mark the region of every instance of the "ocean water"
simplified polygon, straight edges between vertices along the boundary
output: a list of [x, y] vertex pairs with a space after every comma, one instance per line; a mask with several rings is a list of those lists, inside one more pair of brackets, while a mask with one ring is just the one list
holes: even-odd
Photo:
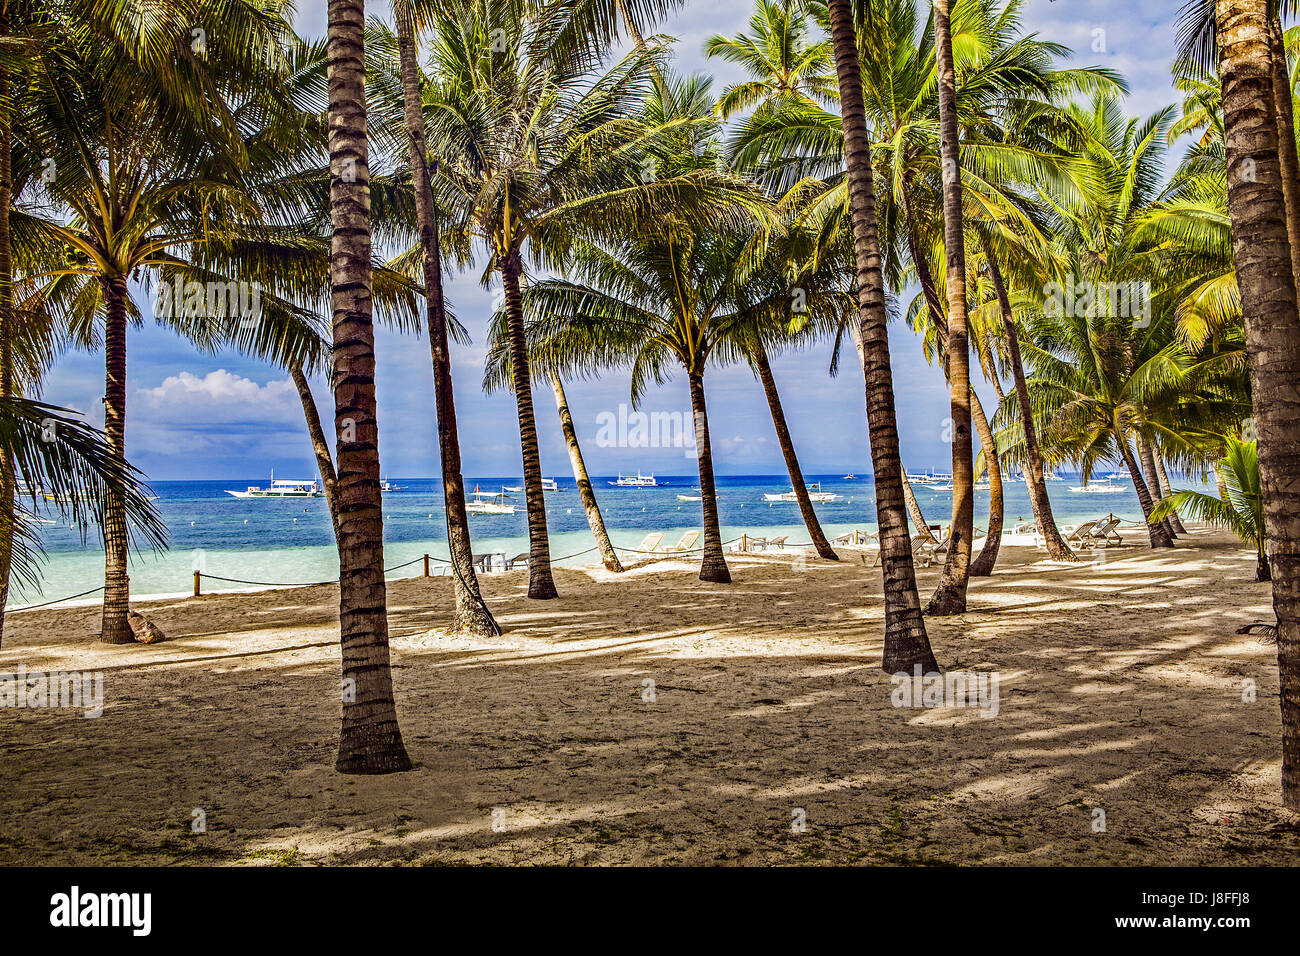
[[[324, 499], [268, 500], [233, 498], [225, 490], [265, 484], [265, 479], [252, 478], [241, 481], [153, 481], [159, 508], [169, 528], [169, 549], [161, 554], [147, 552], [133, 556], [130, 574], [134, 597], [190, 593], [194, 570], [239, 581], [203, 580], [204, 592], [268, 584], [285, 585], [315, 583], [337, 579], [337, 558]], [[697, 475], [658, 476], [659, 488], [611, 487], [612, 476], [592, 479], [613, 544], [634, 549], [648, 532], [665, 532], [665, 543], [676, 543], [684, 532], [701, 527], [700, 502], [678, 500], [677, 495], [699, 495]], [[400, 489], [384, 495], [385, 562], [392, 579], [422, 574], [421, 555], [448, 558], [440, 481], [433, 479], [388, 479]], [[791, 545], [808, 542], [796, 503], [767, 503], [762, 494], [789, 491], [785, 475], [721, 476], [716, 479], [724, 542], [745, 533], [769, 537], [787, 533]], [[51, 524], [44, 531], [46, 554], [39, 588], [11, 594], [10, 608], [60, 599], [100, 586], [103, 580], [103, 550], [64, 527]], [[547, 494], [551, 554], [557, 564], [577, 565], [599, 563], [572, 476], [555, 476], [561, 490]], [[1118, 481], [1105, 493], [1075, 493], [1069, 489], [1080, 484], [1078, 477], [1063, 473], [1064, 480], [1047, 483], [1058, 524], [1075, 524], [1109, 513], [1137, 522], [1142, 511], [1129, 481]], [[841, 474], [805, 476], [841, 498], [814, 506], [829, 537], [856, 529], [875, 531], [874, 485], [870, 478], [845, 480]], [[518, 510], [512, 515], [470, 515], [475, 550], [512, 556], [528, 549], [526, 515], [522, 492], [512, 496]], [[1025, 485], [1018, 480], [1004, 483], [1004, 528], [1033, 519]], [[914, 488], [924, 514], [931, 524], [946, 524], [950, 517], [951, 492], [917, 484]], [[523, 483], [519, 477], [471, 477], [465, 486], [491, 492]], [[976, 525], [987, 526], [988, 492], [976, 491]], [[1194, 486], [1174, 478], [1175, 487]]]

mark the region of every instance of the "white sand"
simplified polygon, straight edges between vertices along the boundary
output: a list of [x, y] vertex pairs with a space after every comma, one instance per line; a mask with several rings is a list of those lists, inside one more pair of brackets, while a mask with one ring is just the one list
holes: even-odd
[[[735, 584], [702, 585], [693, 561], [664, 561], [615, 576], [598, 569], [558, 571], [559, 601], [529, 602], [524, 571], [486, 577], [484, 591], [508, 633], [496, 642], [444, 636], [449, 579], [407, 580], [390, 586], [395, 681], [403, 729], [416, 771], [364, 779], [334, 773], [339, 687], [335, 588], [323, 587], [167, 600], [142, 606], [174, 639], [159, 646], [108, 647], [88, 639], [98, 626], [97, 607], [54, 608], [9, 616], [0, 670], [103, 670], [107, 709], [97, 720], [65, 710], [0, 709], [0, 863], [524, 862], [529, 863], [1300, 863], [1298, 823], [1280, 807], [1279, 713], [1274, 647], [1234, 633], [1241, 624], [1271, 619], [1269, 585], [1253, 583], [1253, 555], [1222, 535], [1197, 531], [1174, 552], [1152, 553], [1133, 535], [1101, 563], [1054, 565], [1029, 547], [1005, 546], [995, 576], [974, 582], [967, 615], [927, 622], [937, 655], [946, 668], [999, 672], [999, 716], [983, 720], [974, 709], [896, 709], [881, 670], [881, 573], [849, 555], [839, 564], [781, 554], [729, 557]], [[207, 833], [190, 829], [196, 807], [206, 814]], [[1094, 807], [1106, 811], [1106, 832], [1093, 832]], [[1247, 678], [1258, 685], [1255, 703], [1241, 700]], [[645, 679], [655, 681], [656, 702], [642, 700]], [[939, 571], [919, 572], [927, 595]], [[791, 832], [799, 808], [807, 830]]]

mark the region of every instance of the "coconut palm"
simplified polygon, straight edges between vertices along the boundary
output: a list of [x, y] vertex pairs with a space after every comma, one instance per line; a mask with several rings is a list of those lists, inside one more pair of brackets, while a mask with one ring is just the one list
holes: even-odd
[[832, 52], [827, 38], [814, 39], [811, 34], [815, 24], [810, 23], [804, 0], [758, 0], [749, 24], [753, 35], [741, 33], [734, 37], [711, 36], [704, 45], [706, 58], [719, 58], [741, 68], [750, 78], [727, 86], [715, 107], [722, 118], [727, 119], [739, 112], [757, 109], [762, 112], [778, 111], [783, 103], [794, 102], [824, 106], [832, 104], [837, 94]]
[[448, 218], [448, 240], [463, 263], [481, 246], [489, 256], [485, 277], [500, 273], [510, 331], [513, 386], [519, 423], [530, 539], [529, 596], [543, 599], [557, 596], [551, 569], [521, 296], [526, 256], [542, 264], [565, 259], [566, 250], [580, 238], [630, 231], [637, 223], [689, 198], [700, 186], [697, 169], [680, 176], [646, 176], [653, 164], [646, 147], [658, 136], [637, 113], [650, 83], [651, 50], [639, 49], [606, 69], [588, 52], [567, 53], [550, 44], [566, 11], [545, 6], [521, 12], [501, 0], [471, 0], [442, 9], [437, 15], [427, 118], [430, 148], [440, 161], [434, 190]]
[[333, 306], [333, 372], [339, 512], [340, 616], [344, 691], [337, 769], [345, 773], [383, 773], [409, 770], [412, 765], [403, 743], [393, 696], [389, 657], [383, 553], [383, 532], [374, 377], [375, 368], [371, 294], [372, 279], [368, 141], [366, 125], [364, 0], [331, 0], [328, 31], [329, 91], [330, 214], [333, 227], [330, 264]]
[[1295, 383], [1300, 380], [1300, 357], [1293, 344], [1300, 339], [1300, 323], [1283, 180], [1269, 36], [1270, 9], [1266, 0], [1218, 0], [1212, 20], [1217, 40], [1228, 176], [1228, 203], [1249, 358], [1260, 469], [1276, 611], [1283, 732], [1282, 798], [1287, 806], [1300, 811], [1300, 586], [1300, 500], [1300, 456], [1295, 455], [1297, 421], [1293, 412]]
[[1176, 508], [1185, 511], [1192, 519], [1228, 529], [1244, 542], [1255, 547], [1257, 554], [1256, 582], [1270, 580], [1270, 570], [1266, 544], [1263, 502], [1256, 442], [1240, 440], [1228, 434], [1223, 440], [1227, 450], [1215, 471], [1224, 477], [1226, 497], [1218, 497], [1191, 490], [1176, 491], [1154, 509], [1153, 516], [1166, 516], [1174, 514]]
[[916, 664], [926, 673], [938, 669], [922, 619], [911, 552], [903, 487], [886, 324], [887, 320], [875, 204], [870, 141], [867, 125], [855, 27], [851, 0], [827, 0], [840, 97], [845, 165], [854, 239], [860, 337], [866, 389], [868, 428], [875, 484], [886, 614], [883, 668], [888, 672], [911, 671]]

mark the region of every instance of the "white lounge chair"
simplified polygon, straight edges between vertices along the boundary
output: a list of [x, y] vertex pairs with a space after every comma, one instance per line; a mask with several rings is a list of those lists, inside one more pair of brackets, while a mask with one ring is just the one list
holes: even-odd
[[1115, 530], [1122, 520], [1112, 515], [1096, 524], [1080, 542], [1086, 547], [1093, 547], [1122, 546], [1123, 538]]
[[1097, 521], [1089, 521], [1070, 531], [1066, 537], [1066, 543], [1072, 545], [1077, 545], [1081, 547], [1089, 547], [1090, 535], [1099, 522]]
[[665, 553], [677, 553], [688, 552], [694, 550], [701, 534], [699, 530], [693, 530], [685, 533], [680, 540], [677, 545], [665, 548]]
[[665, 534], [656, 532], [647, 535], [638, 546], [634, 549], [636, 553], [653, 554], [659, 553], [658, 548]]
[[783, 549], [788, 539], [788, 535], [781, 535], [767, 540], [765, 548], [769, 548], [774, 547]]

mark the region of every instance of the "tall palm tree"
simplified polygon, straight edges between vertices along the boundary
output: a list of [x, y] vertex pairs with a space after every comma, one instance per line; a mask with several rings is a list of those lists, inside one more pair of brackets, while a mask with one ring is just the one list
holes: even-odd
[[394, 701], [390, 668], [383, 553], [383, 530], [374, 379], [375, 368], [371, 294], [371, 240], [368, 149], [366, 121], [364, 0], [330, 0], [328, 32], [330, 207], [332, 225], [331, 266], [333, 309], [333, 378], [338, 477], [340, 585], [340, 628], [344, 690], [337, 770], [344, 773], [385, 773], [409, 770], [413, 766], [403, 743]]
[[[105, 433], [111, 448], [125, 458], [126, 328], [140, 316], [128, 290], [128, 278], [141, 269], [157, 269], [198, 253], [218, 221], [216, 207], [236, 220], [250, 208], [240, 192], [240, 169], [247, 157], [230, 105], [265, 81], [265, 71], [279, 63], [289, 24], [253, 0], [228, 3], [229, 31], [213, 37], [198, 57], [190, 48], [188, 32], [151, 33], [142, 46], [151, 58], [147, 68], [112, 43], [75, 45], [45, 23], [25, 94], [14, 114], [16, 154], [27, 169], [52, 163], [57, 173], [50, 181], [29, 179], [35, 192], [21, 210], [11, 210], [10, 222], [21, 219], [27, 240], [53, 251], [33, 278], [53, 285], [46, 298], [71, 317], [79, 341], [96, 342], [95, 320], [102, 316], [106, 368]], [[107, 503], [105, 522], [105, 593], [100, 639], [108, 643], [130, 643], [128, 554], [129, 536], [123, 502], [113, 493]], [[160, 6], [159, 11], [186, 17], [214, 9], [194, 0], [179, 7]], [[194, 62], [178, 71], [174, 64], [158, 65], [156, 44]], [[56, 16], [73, 39], [83, 35]], [[165, 17], [149, 25], [177, 27]], [[200, 108], [196, 102], [206, 97], [213, 101]]]
[[926, 610], [931, 614], [964, 614], [970, 567], [974, 501], [968, 331], [967, 326], [966, 275], [956, 95], [956, 76], [953, 58], [949, 0], [933, 0], [938, 74], [938, 103], [944, 237], [947, 267], [946, 281], [947, 299], [947, 370], [950, 387], [953, 505], [948, 552], [943, 573]]
[[1215, 7], [1228, 172], [1228, 203], [1249, 358], [1260, 471], [1278, 626], [1278, 651], [1283, 732], [1282, 798], [1288, 807], [1300, 811], [1300, 456], [1297, 452], [1295, 386], [1300, 379], [1300, 325], [1278, 152], [1279, 141], [1270, 65], [1267, 0], [1217, 0]]
[[868, 135], [853, 9], [850, 0], [827, 0], [840, 97], [845, 161], [852, 217], [867, 406], [868, 427], [874, 475], [886, 612], [883, 668], [888, 672], [910, 671], [918, 664], [925, 673], [938, 669], [921, 614], [905, 508], [886, 323], [886, 313], [875, 205], [870, 139]]
[[681, 178], [647, 177], [647, 146], [656, 136], [636, 115], [649, 84], [653, 52], [640, 48], [606, 70], [592, 50], [557, 45], [556, 36], [565, 36], [575, 14], [563, 4], [518, 8], [508, 0], [463, 0], [439, 11], [432, 53], [433, 77], [426, 114], [430, 147], [441, 158], [434, 190], [450, 221], [447, 229], [455, 254], [465, 262], [480, 245], [489, 253], [485, 278], [500, 273], [510, 331], [512, 376], [519, 424], [530, 538], [529, 597], [546, 600], [557, 595], [552, 575], [521, 297], [526, 255], [543, 264], [565, 261], [567, 248], [577, 239], [624, 231], [658, 211], [687, 200], [697, 187], [694, 171]]
[[[604, 568], [616, 573], [622, 572], [624, 568], [609, 537], [595, 492], [586, 467], [563, 382], [568, 370], [557, 356], [542, 354], [546, 344], [536, 341], [536, 324], [528, 324], [529, 350], [533, 380], [539, 375], [550, 382], [577, 490]], [[513, 380], [510, 365], [511, 359], [508, 326], [503, 312], [498, 312], [493, 317], [488, 336], [488, 355], [485, 368], [484, 389], [489, 392], [504, 387], [508, 388]]]
[[438, 232], [436, 199], [432, 191], [418, 56], [416, 19], [411, 0], [399, 0], [395, 8], [400, 55], [400, 71], [406, 127], [409, 140], [408, 153], [418, 221], [422, 273], [426, 299], [427, 326], [432, 361], [439, 446], [450, 561], [455, 574], [454, 589], [456, 608], [453, 630], [485, 635], [499, 635], [500, 629], [483, 599], [475, 571], [461, 465], [460, 448], [451, 371], [447, 317], [443, 289], [443, 264]]

